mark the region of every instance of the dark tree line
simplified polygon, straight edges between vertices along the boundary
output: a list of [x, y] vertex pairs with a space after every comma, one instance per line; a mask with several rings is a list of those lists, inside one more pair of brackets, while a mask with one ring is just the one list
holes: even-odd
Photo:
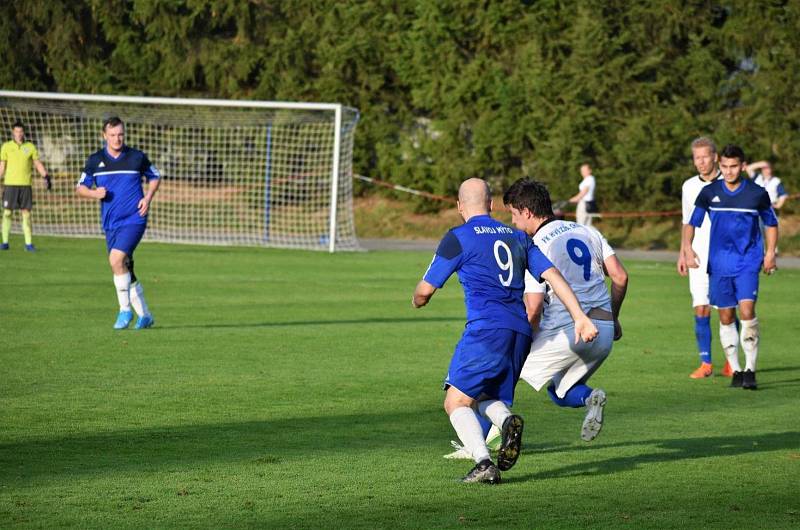
[[10, 89], [116, 94], [340, 102], [358, 108], [363, 115], [356, 138], [355, 169], [361, 173], [442, 194], [452, 194], [464, 177], [483, 176], [499, 187], [524, 174], [547, 181], [556, 197], [565, 197], [576, 189], [579, 163], [592, 162], [599, 180], [601, 205], [608, 209], [673, 207], [679, 200], [680, 182], [693, 173], [687, 144], [698, 135], [712, 135], [719, 144], [740, 143], [752, 159], [772, 158], [778, 175], [795, 192], [800, 186], [800, 96], [800, 1], [565, 0], [517, 1], [263, 0], [32, 0], [13, 4], [0, 19], [0, 86]]

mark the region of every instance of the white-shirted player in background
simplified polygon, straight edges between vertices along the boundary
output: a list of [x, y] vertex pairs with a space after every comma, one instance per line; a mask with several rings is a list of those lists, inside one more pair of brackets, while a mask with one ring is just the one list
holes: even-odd
[[[684, 261], [685, 249], [681, 248], [677, 264], [677, 271], [683, 276], [689, 275], [689, 283], [695, 322], [695, 336], [701, 365], [689, 375], [694, 379], [700, 379], [713, 375], [713, 369], [711, 351], [711, 328], [710, 324], [711, 308], [709, 301], [709, 277], [707, 271], [709, 249], [710, 221], [707, 215], [701, 227], [696, 230], [692, 247], [699, 259], [696, 269]], [[707, 137], [699, 137], [692, 142], [691, 147], [693, 162], [698, 173], [684, 182], [682, 188], [682, 228], [689, 224], [697, 196], [703, 188], [721, 176], [718, 165], [718, 155], [715, 143]], [[727, 360], [721, 375], [728, 377], [733, 375]]]
[[[572, 319], [563, 304], [546, 283], [539, 283], [532, 276], [526, 275], [525, 301], [529, 319], [536, 330], [529, 355], [522, 369], [521, 377], [538, 391], [549, 382], [547, 391], [554, 403], [563, 407], [588, 407], [581, 430], [581, 438], [586, 441], [594, 440], [602, 427], [606, 393], [600, 388], [593, 389], [587, 385], [588, 380], [610, 354], [614, 340], [621, 338], [622, 332], [618, 317], [626, 293], [628, 280], [627, 272], [604, 237], [596, 229], [555, 218], [549, 193], [544, 184], [528, 179], [519, 179], [504, 193], [504, 203], [511, 209], [513, 225], [532, 236], [534, 243], [560, 271], [574, 292], [583, 310], [592, 320], [600, 333], [593, 342], [576, 341]], [[605, 284], [606, 275], [611, 279], [611, 296]]]

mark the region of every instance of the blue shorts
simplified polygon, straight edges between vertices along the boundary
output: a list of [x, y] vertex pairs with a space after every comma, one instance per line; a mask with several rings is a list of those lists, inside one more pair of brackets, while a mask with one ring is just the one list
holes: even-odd
[[531, 337], [511, 329], [490, 329], [472, 330], [466, 329], [455, 349], [444, 384], [445, 389], [451, 385], [475, 400], [482, 396], [503, 401], [508, 407], [513, 404], [514, 390], [523, 366], [530, 351]]
[[117, 228], [106, 232], [107, 249], [109, 253], [114, 249], [124, 252], [126, 255], [131, 256], [144, 234], [146, 228], [146, 224], [131, 224], [121, 226]]
[[719, 276], [712, 274], [709, 275], [709, 296], [710, 304], [720, 308], [730, 308], [738, 306], [739, 302], [743, 300], [751, 300], [756, 301], [757, 297], [759, 282], [759, 272], [751, 272], [747, 273], [742, 273], [736, 276]]

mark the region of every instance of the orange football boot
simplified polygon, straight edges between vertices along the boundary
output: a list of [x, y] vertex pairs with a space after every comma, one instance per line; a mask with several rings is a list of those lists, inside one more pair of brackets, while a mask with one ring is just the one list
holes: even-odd
[[699, 379], [709, 377], [713, 375], [712, 364], [703, 362], [697, 369], [690, 374], [690, 378], [695, 379]]
[[727, 377], [732, 377], [733, 375], [733, 371], [729, 363], [726, 361], [725, 365], [721, 373], [722, 376]]

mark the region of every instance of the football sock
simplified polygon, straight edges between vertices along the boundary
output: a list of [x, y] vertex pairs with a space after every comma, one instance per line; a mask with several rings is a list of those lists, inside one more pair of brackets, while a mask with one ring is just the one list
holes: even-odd
[[7, 244], [9, 240], [10, 228], [11, 230], [12, 211], [8, 209], [4, 209], [2, 217], [2, 242]]
[[487, 438], [493, 424], [489, 419], [480, 414], [477, 415], [477, 416], [482, 429], [483, 434], [485, 439]]
[[22, 228], [24, 236], [25, 244], [30, 246], [32, 243], [32, 237], [31, 214], [30, 210], [21, 212], [22, 220]]
[[478, 417], [473, 409], [468, 407], [458, 407], [449, 415], [450, 421], [463, 445], [471, 454], [476, 463], [486, 459], [490, 459], [489, 451], [486, 445], [484, 436], [482, 432]]
[[119, 275], [114, 275], [114, 284], [116, 288], [119, 303], [120, 307], [120, 311], [131, 311], [130, 296], [130, 290], [131, 284], [130, 273], [126, 273]]
[[740, 372], [741, 368], [738, 357], [739, 334], [735, 322], [727, 325], [720, 324], [720, 341], [727, 360], [734, 372]]
[[756, 362], [758, 354], [759, 336], [759, 327], [757, 317], [750, 320], [741, 320], [741, 332], [740, 339], [745, 356], [746, 366], [746, 370], [756, 371]]
[[504, 422], [511, 414], [511, 412], [503, 401], [496, 400], [486, 400], [478, 402], [478, 409], [480, 414], [490, 419], [493, 424], [499, 427], [502, 427]]
[[579, 408], [585, 406], [585, 402], [588, 398], [593, 389], [583, 384], [577, 384], [570, 388], [565, 395], [564, 398], [559, 398], [555, 391], [555, 386], [551, 384], [547, 388], [548, 394], [553, 402], [557, 405], [563, 407]]
[[150, 316], [150, 312], [143, 293], [143, 288], [140, 282], [136, 281], [130, 285], [130, 303], [136, 313], [140, 316]]
[[711, 340], [710, 317], [703, 317], [695, 316], [695, 333], [698, 350], [700, 356], [701, 362], [711, 364]]

